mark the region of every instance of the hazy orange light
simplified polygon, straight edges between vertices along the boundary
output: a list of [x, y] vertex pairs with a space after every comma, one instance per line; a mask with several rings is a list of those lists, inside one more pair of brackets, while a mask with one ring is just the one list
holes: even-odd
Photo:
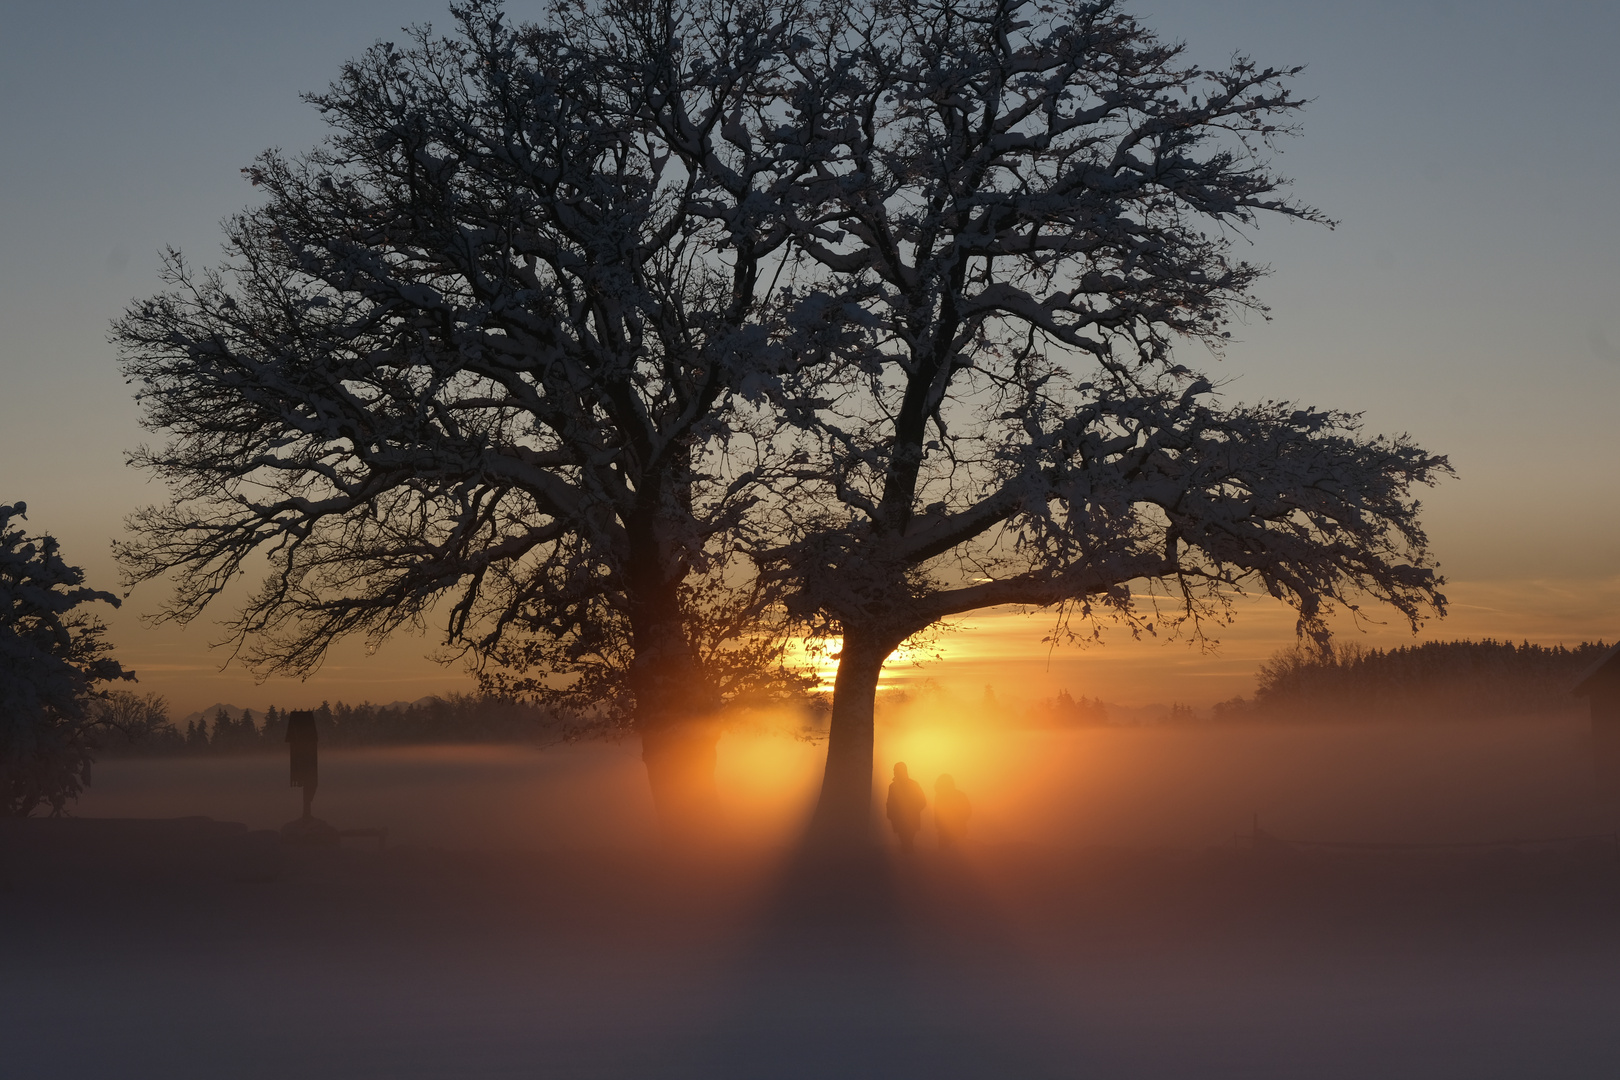
[[[788, 646], [789, 662], [809, 667], [819, 680], [821, 689], [831, 690], [835, 682], [842, 645], [842, 637], [835, 636], [824, 638], [802, 638]], [[904, 643], [886, 657], [885, 666], [879, 682], [880, 689], [890, 689], [908, 680], [900, 672], [926, 660], [949, 660], [953, 655], [936, 643], [923, 651]]]
[[885, 786], [892, 777], [892, 768], [895, 762], [905, 762], [911, 775], [930, 790], [937, 776], [948, 773], [959, 778], [965, 772], [975, 772], [975, 762], [982, 761], [982, 738], [960, 726], [933, 726], [895, 729], [886, 725], [879, 737], [877, 771], [879, 782]]
[[798, 834], [804, 827], [818, 791], [825, 754], [824, 745], [784, 737], [778, 732], [734, 732], [727, 732], [718, 745], [716, 781], [733, 835], [740, 839], [773, 840]]

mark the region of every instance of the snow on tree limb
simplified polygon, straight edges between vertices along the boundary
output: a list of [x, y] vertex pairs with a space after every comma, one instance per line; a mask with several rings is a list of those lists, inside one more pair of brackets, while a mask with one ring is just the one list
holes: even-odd
[[797, 251], [819, 269], [799, 286], [826, 296], [823, 311], [860, 312], [826, 362], [779, 384], [783, 413], [802, 432], [801, 513], [776, 552], [798, 591], [797, 614], [827, 634], [864, 626], [893, 643], [938, 619], [986, 605], [1087, 603], [1129, 614], [1131, 580], [1164, 583], [1194, 620], [1217, 613], [1232, 589], [1259, 588], [1298, 609], [1302, 634], [1324, 635], [1324, 614], [1368, 594], [1415, 623], [1444, 605], [1412, 491], [1451, 472], [1447, 462], [1404, 439], [1366, 439], [1357, 417], [1277, 403], [1227, 405], [1209, 381], [1170, 358], [1178, 339], [1220, 348], [1234, 310], [1265, 310], [1250, 290], [1265, 269], [1232, 257], [1233, 232], [1271, 215], [1332, 224], [1291, 197], [1265, 155], [1301, 105], [1287, 86], [1299, 69], [1261, 67], [1239, 56], [1223, 71], [1193, 67], [1113, 2], [1026, 3], [1021, 0], [938, 0], [823, 8], [780, 143], [794, 147], [800, 168], [784, 197]]
[[494, 658], [503, 638], [528, 633], [568, 639], [549, 659], [623, 670], [643, 660], [676, 672], [696, 645], [682, 591], [710, 574], [755, 494], [735, 484], [727, 403], [771, 356], [764, 269], [788, 234], [760, 224], [760, 195], [774, 183], [773, 158], [726, 134], [781, 55], [781, 19], [762, 6], [634, 4], [556, 7], [539, 25], [511, 25], [497, 3], [479, 0], [453, 7], [459, 33], [445, 39], [414, 30], [406, 46], [379, 45], [349, 64], [327, 92], [309, 96], [331, 127], [326, 144], [296, 158], [269, 151], [245, 172], [265, 201], [227, 222], [225, 265], [199, 273], [174, 254], [166, 266], [167, 293], [133, 305], [113, 330], [149, 427], [166, 441], [133, 454], [131, 461], [169, 483], [172, 499], [138, 514], [119, 553], [131, 582], [171, 577], [176, 587], [164, 616], [189, 621], [262, 557], [272, 569], [230, 626], [231, 642], [256, 669], [310, 672], [346, 633], [376, 641], [447, 606], [446, 643]]

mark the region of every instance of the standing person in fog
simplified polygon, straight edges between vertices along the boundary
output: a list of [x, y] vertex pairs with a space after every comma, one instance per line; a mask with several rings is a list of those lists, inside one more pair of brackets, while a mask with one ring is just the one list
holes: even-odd
[[887, 816], [900, 841], [901, 850], [908, 853], [913, 850], [915, 837], [921, 826], [921, 816], [927, 801], [920, 784], [910, 778], [906, 763], [895, 763], [893, 771], [894, 778], [889, 788], [886, 805]]
[[965, 836], [972, 809], [967, 796], [957, 788], [953, 778], [948, 774], [943, 774], [936, 780], [935, 823], [938, 845], [943, 850], [953, 850], [959, 847]]

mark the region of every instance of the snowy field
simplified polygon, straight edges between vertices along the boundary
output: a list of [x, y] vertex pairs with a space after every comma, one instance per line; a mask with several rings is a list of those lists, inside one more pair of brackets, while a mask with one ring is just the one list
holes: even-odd
[[[724, 842], [701, 854], [660, 850], [633, 746], [387, 750], [326, 754], [317, 812], [340, 828], [387, 826], [385, 851], [356, 839], [337, 851], [282, 850], [263, 832], [297, 813], [277, 758], [105, 762], [75, 821], [0, 823], [0, 918], [7, 929], [0, 1014], [7, 1077], [1608, 1077], [1620, 1071], [1620, 866], [1606, 841], [1521, 850], [1295, 851], [1232, 841], [1253, 826], [1294, 838], [1397, 842], [1474, 841], [1612, 831], [1611, 804], [1594, 787], [1581, 724], [1561, 720], [1471, 727], [1191, 731], [1155, 729], [977, 737], [962, 729], [893, 731], [879, 758], [905, 757], [925, 783], [950, 770], [976, 803], [976, 842], [958, 859], [929, 850], [835, 865], [807, 864], [790, 853], [815, 783], [818, 747], [780, 739], [728, 738], [719, 769], [732, 820]], [[196, 814], [247, 826], [134, 821]]]

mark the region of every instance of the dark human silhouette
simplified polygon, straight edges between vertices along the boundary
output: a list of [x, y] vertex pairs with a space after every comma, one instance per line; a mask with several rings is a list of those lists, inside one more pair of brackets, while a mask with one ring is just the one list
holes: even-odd
[[943, 773], [936, 781], [935, 816], [935, 826], [939, 847], [943, 850], [953, 850], [959, 847], [965, 837], [968, 823], [972, 810], [970, 800], [957, 787], [952, 776]]
[[303, 818], [312, 818], [312, 804], [318, 785], [318, 736], [313, 712], [308, 710], [288, 712], [286, 740], [289, 746], [290, 774], [291, 786], [303, 788]]
[[887, 816], [899, 840], [902, 851], [909, 853], [913, 850], [915, 837], [921, 827], [921, 815], [928, 802], [920, 784], [910, 778], [906, 764], [902, 762], [894, 765], [893, 774], [894, 778], [889, 788], [886, 805]]

